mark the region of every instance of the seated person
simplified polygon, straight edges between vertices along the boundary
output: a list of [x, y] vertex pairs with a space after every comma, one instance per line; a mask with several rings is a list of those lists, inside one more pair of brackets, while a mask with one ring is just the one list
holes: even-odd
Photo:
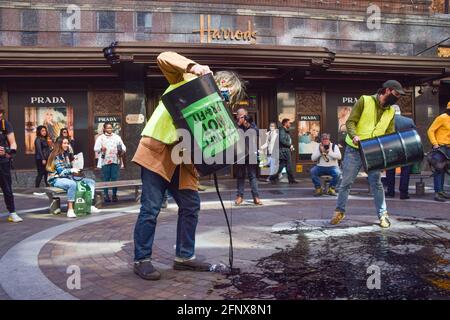
[[341, 172], [339, 168], [338, 160], [340, 160], [342, 156], [338, 146], [330, 141], [330, 134], [324, 132], [321, 136], [321, 142], [314, 150], [311, 157], [312, 161], [319, 161], [319, 163], [311, 169], [311, 177], [315, 188], [315, 192], [314, 196], [321, 196], [323, 192], [321, 185], [320, 177], [326, 175], [333, 176], [329, 186], [328, 193], [330, 195], [336, 196], [336, 186], [341, 176]]
[[[70, 158], [70, 143], [68, 138], [62, 138], [57, 141], [48, 159], [46, 168], [48, 172], [48, 182], [51, 186], [63, 189], [67, 191], [68, 205], [67, 217], [72, 218], [76, 218], [73, 208], [73, 204], [75, 200], [75, 196], [77, 183], [73, 178], [73, 175], [79, 173], [80, 169], [72, 168], [72, 162]], [[95, 192], [95, 181], [87, 178], [80, 179], [88, 184], [92, 192], [92, 198], [94, 198]], [[93, 206], [91, 206], [91, 212], [99, 212], [100, 210]]]

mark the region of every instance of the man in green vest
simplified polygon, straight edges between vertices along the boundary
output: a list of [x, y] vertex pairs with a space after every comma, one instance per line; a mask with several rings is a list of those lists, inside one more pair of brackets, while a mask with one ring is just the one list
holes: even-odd
[[[337, 204], [331, 224], [335, 225], [341, 222], [345, 216], [345, 209], [349, 193], [352, 185], [362, 167], [362, 163], [358, 148], [359, 141], [395, 132], [394, 117], [395, 111], [392, 105], [396, 103], [400, 96], [405, 94], [401, 84], [397, 81], [393, 80], [387, 80], [375, 95], [369, 96], [364, 95], [356, 102], [346, 123], [347, 130], [346, 143], [346, 148], [343, 163], [343, 174], [338, 196]], [[381, 180], [381, 170], [373, 170], [368, 172], [368, 180], [372, 191], [374, 195], [374, 201], [381, 227], [386, 228], [390, 227], [390, 222], [388, 216], [384, 190]]]
[[[161, 100], [143, 130], [141, 139], [132, 161], [141, 166], [142, 191], [140, 212], [136, 222], [134, 233], [134, 271], [137, 275], [146, 280], [160, 280], [161, 274], [153, 265], [151, 261], [153, 244], [155, 235], [157, 220], [163, 201], [166, 190], [170, 191], [172, 197], [179, 207], [176, 234], [175, 256], [173, 266], [175, 270], [210, 271], [210, 264], [197, 258], [195, 254], [195, 237], [200, 207], [200, 198], [198, 194], [198, 175], [192, 163], [185, 163], [177, 164], [172, 158], [172, 150], [180, 141], [172, 118]], [[198, 77], [211, 72], [207, 65], [201, 65], [175, 52], [162, 52], [157, 59], [158, 65], [170, 85], [166, 93]], [[234, 73], [230, 71], [220, 71], [213, 74], [221, 93], [229, 108], [238, 103], [245, 94], [243, 81]]]

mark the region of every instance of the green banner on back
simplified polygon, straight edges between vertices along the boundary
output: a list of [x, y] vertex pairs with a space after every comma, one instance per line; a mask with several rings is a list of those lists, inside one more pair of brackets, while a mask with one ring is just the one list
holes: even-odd
[[193, 103], [181, 110], [183, 116], [189, 127], [191, 132], [194, 133], [194, 138], [206, 157], [213, 157], [233, 145], [239, 140], [239, 135], [234, 124], [229, 116], [227, 111], [218, 93], [215, 92]]

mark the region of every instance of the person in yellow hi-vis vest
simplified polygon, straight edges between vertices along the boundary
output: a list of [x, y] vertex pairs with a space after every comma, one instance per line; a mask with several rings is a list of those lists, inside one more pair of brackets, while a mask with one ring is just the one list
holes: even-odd
[[[198, 175], [192, 164], [175, 164], [171, 158], [172, 149], [179, 141], [173, 120], [161, 100], [157, 107], [143, 130], [141, 140], [132, 161], [141, 166], [142, 191], [140, 212], [135, 226], [134, 235], [135, 252], [134, 261], [134, 272], [143, 279], [150, 280], [158, 280], [161, 276], [160, 272], [155, 269], [151, 262], [152, 250], [157, 220], [162, 205], [165, 192], [169, 190], [179, 208], [178, 215], [175, 256], [173, 268], [177, 270], [206, 271], [210, 270], [211, 265], [196, 258], [195, 253], [195, 235], [200, 207], [200, 199], [198, 193]], [[197, 77], [212, 72], [207, 65], [201, 65], [174, 52], [163, 52], [158, 56], [157, 61], [159, 67], [170, 84], [166, 93]], [[242, 99], [244, 95], [244, 85], [237, 75], [228, 71], [221, 71], [216, 73], [214, 77], [225, 101], [231, 106]]]
[[[338, 224], [344, 219], [346, 205], [351, 187], [359, 172], [362, 166], [362, 163], [358, 148], [359, 141], [395, 132], [394, 117], [395, 111], [392, 105], [396, 103], [400, 96], [405, 94], [401, 84], [397, 81], [388, 79], [377, 93], [371, 96], [364, 95], [356, 102], [346, 123], [347, 135], [345, 140], [346, 144], [346, 148], [343, 161], [342, 180], [339, 190], [336, 208], [333, 216], [331, 220], [331, 224]], [[368, 174], [368, 180], [372, 191], [374, 195], [374, 201], [381, 228], [390, 228], [384, 190], [381, 180], [381, 170], [371, 170]]]

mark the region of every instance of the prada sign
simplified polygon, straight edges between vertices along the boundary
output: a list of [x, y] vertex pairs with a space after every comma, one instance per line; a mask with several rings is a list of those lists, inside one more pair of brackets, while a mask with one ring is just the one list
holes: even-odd
[[247, 25], [247, 30], [243, 31], [238, 29], [234, 30], [230, 28], [223, 28], [217, 29], [211, 27], [211, 16], [207, 14], [207, 22], [205, 27], [205, 18], [203, 14], [200, 17], [200, 30], [193, 30], [193, 33], [200, 33], [200, 43], [210, 43], [214, 40], [225, 40], [244, 41], [252, 43], [256, 43], [256, 35], [257, 31], [252, 30], [252, 23], [249, 19]]

